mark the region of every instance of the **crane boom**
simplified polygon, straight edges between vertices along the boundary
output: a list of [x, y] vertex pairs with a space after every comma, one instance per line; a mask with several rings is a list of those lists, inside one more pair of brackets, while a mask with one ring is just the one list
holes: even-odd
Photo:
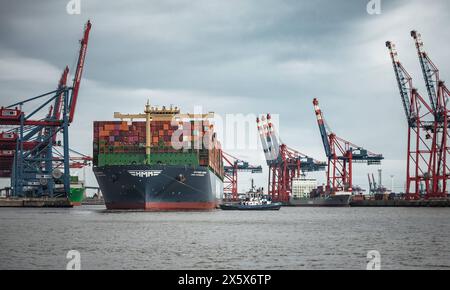
[[272, 118], [270, 113], [268, 113], [266, 117], [267, 123], [267, 132], [270, 137], [271, 142], [272, 146], [272, 160], [280, 160], [281, 157], [279, 153], [280, 144], [279, 137], [275, 130], [274, 124], [272, 122]]
[[69, 122], [73, 121], [77, 100], [80, 84], [84, 67], [85, 60], [88, 43], [91, 26], [91, 22], [89, 20], [85, 27], [84, 34], [82, 39], [80, 43], [80, 49], [77, 66], [74, 79], [73, 84], [72, 94], [70, 100], [70, 109]]
[[416, 31], [411, 31], [411, 35], [415, 42], [416, 47], [422, 71], [426, 86], [432, 108], [435, 113], [436, 113], [438, 109], [439, 103], [437, 95], [437, 88], [436, 86], [439, 82], [439, 70], [429, 58], [427, 53], [424, 51], [423, 44], [420, 33]]
[[332, 153], [330, 143], [328, 137], [328, 133], [325, 126], [323, 115], [322, 111], [321, 111], [319, 106], [319, 102], [317, 98], [314, 98], [313, 101], [314, 108], [319, 128], [326, 155], [327, 157], [331, 157]]
[[272, 160], [270, 156], [269, 147], [267, 140], [266, 133], [264, 127], [265, 126], [264, 122], [261, 122], [261, 120], [258, 116], [256, 120], [257, 124], [257, 129], [259, 134], [260, 140], [263, 150], [267, 164], [269, 165]]
[[413, 91], [412, 79], [410, 75], [403, 66], [399, 60], [397, 51], [395, 47], [395, 44], [390, 41], [386, 41], [386, 46], [389, 50], [397, 82], [399, 89], [402, 102], [407, 120], [409, 126], [415, 126], [415, 117], [412, 111], [412, 105], [411, 107], [410, 97]]
[[377, 184], [375, 180], [374, 174], [372, 172], [372, 184], [375, 191], [377, 188]]
[[369, 184], [369, 188], [370, 192], [373, 192], [374, 191], [373, 188], [370, 176], [369, 172], [367, 175]]
[[53, 108], [53, 112], [52, 116], [54, 120], [59, 120], [61, 116], [62, 102], [64, 92], [62, 91], [65, 86], [66, 86], [69, 69], [67, 65], [65, 68], [58, 84], [58, 90], [62, 90], [58, 97], [55, 98]]
[[[66, 86], [69, 70], [68, 66], [66, 66], [60, 79], [58, 86], [58, 90], [61, 90], [61, 93], [56, 97], [54, 101], [53, 112], [52, 117], [53, 121], [59, 121], [61, 117], [61, 113], [63, 104], [64, 93], [65, 93], [63, 90]], [[56, 142], [57, 134], [53, 131], [52, 142], [54, 143]]]

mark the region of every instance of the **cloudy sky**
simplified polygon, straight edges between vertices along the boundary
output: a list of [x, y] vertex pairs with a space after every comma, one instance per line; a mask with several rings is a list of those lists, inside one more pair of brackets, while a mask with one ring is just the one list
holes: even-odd
[[[443, 79], [450, 79], [449, 41], [450, 37], [449, 1], [381, 0], [381, 15], [369, 15], [366, 10], [367, 0], [278, 1], [274, 0], [217, 0], [111, 1], [81, 0], [81, 15], [69, 15], [66, 11], [67, 0], [40, 1], [2, 0], [0, 4], [0, 105], [4, 105], [54, 89], [65, 64], [74, 69], [83, 25], [89, 19], [93, 22], [85, 70], [75, 122], [71, 127], [71, 147], [85, 153], [91, 153], [92, 121], [112, 119], [113, 111], [140, 112], [149, 96], [153, 104], [173, 104], [181, 106], [184, 111], [192, 111], [195, 106], [202, 106], [205, 111], [213, 111], [223, 116], [227, 114], [278, 114], [281, 138], [289, 146], [321, 160], [325, 159], [311, 100], [318, 97], [327, 121], [337, 135], [385, 156], [383, 167], [385, 183], [390, 186], [390, 175], [394, 175], [397, 190], [404, 186], [406, 145], [406, 123], [385, 42], [392, 39], [397, 45], [401, 59], [416, 81], [415, 85], [426, 95], [414, 46], [409, 33], [414, 28], [422, 33], [426, 48], [439, 68]], [[228, 147], [228, 152], [262, 165], [260, 150], [234, 150]], [[367, 188], [366, 173], [376, 171], [378, 167], [356, 166], [354, 182]], [[266, 174], [256, 177], [259, 186], [265, 186]], [[241, 175], [242, 187], [247, 187], [250, 176]], [[88, 183], [96, 183], [89, 174]], [[324, 172], [316, 176], [323, 181]]]

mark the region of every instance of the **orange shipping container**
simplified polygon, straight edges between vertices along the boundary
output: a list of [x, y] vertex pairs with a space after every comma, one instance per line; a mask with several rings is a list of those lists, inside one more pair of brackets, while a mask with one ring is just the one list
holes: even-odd
[[108, 137], [109, 135], [109, 131], [100, 130], [99, 135], [101, 137]]
[[107, 131], [111, 131], [115, 129], [115, 128], [114, 124], [105, 124], [104, 128], [106, 132]]
[[121, 127], [120, 125], [120, 130], [123, 131], [128, 131], [128, 126], [126, 122], [122, 122]]

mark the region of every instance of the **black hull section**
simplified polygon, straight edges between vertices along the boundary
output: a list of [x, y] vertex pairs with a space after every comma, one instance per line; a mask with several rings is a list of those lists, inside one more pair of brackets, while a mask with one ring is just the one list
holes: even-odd
[[217, 176], [207, 167], [168, 166], [158, 165], [128, 165], [124, 166], [114, 166], [94, 167], [94, 172], [105, 200], [105, 204], [108, 209], [131, 209], [154, 210], [208, 210], [216, 208], [219, 204], [223, 197], [223, 181]]

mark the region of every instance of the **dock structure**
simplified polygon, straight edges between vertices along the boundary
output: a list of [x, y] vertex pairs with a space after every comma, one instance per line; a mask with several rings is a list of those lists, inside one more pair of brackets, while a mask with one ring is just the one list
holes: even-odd
[[9, 197], [7, 198], [0, 198], [0, 208], [10, 207], [11, 208], [69, 208], [73, 207], [70, 201], [66, 198], [20, 198]]
[[353, 200], [349, 203], [351, 207], [450, 207], [450, 198], [445, 199], [429, 199], [409, 200], [405, 199], [383, 200]]

